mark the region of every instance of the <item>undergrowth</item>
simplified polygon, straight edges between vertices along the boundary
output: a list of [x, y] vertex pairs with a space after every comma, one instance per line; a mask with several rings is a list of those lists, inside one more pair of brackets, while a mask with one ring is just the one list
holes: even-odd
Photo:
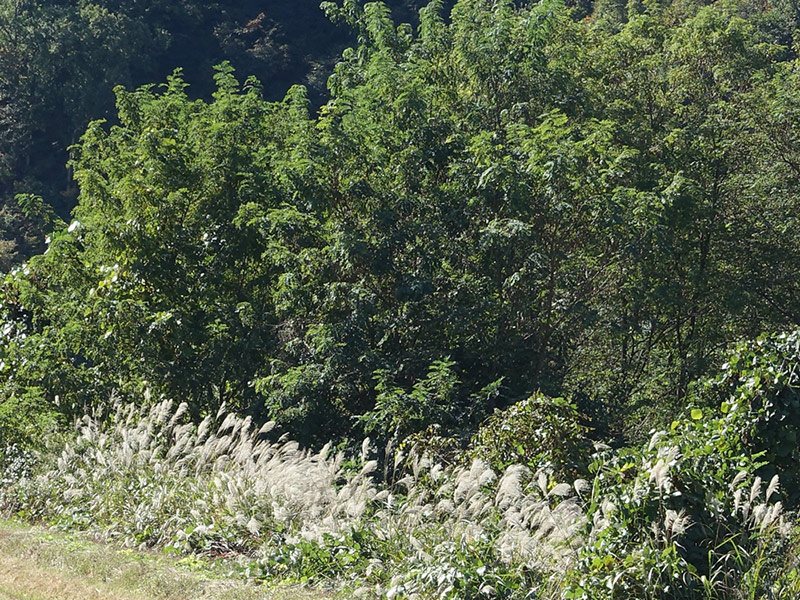
[[389, 484], [377, 476], [375, 455], [367, 439], [354, 459], [327, 447], [313, 453], [286, 439], [270, 440], [271, 424], [255, 429], [248, 418], [221, 413], [194, 424], [186, 419], [187, 407], [164, 401], [147, 410], [119, 404], [109, 418], [82, 418], [68, 443], [54, 444], [36, 455], [20, 455], [15, 477], [5, 477], [0, 488], [0, 506], [7, 513], [60, 528], [85, 530], [124, 544], [218, 557], [244, 557], [250, 576], [345, 584], [363, 597], [464, 599], [491, 598], [583, 599], [682, 598], [794, 598], [800, 589], [791, 514], [784, 512], [778, 476], [762, 482], [758, 457], [739, 452], [725, 437], [730, 414], [675, 422], [672, 431], [655, 432], [646, 448], [615, 451], [603, 446], [588, 450], [586, 477], [559, 482], [551, 469], [513, 463], [496, 470], [479, 457], [447, 467], [421, 454], [396, 458], [397, 476]]

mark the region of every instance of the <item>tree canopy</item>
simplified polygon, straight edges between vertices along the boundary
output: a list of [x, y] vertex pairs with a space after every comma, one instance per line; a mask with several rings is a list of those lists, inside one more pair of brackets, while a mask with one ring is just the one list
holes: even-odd
[[[358, 33], [358, 44], [344, 52], [329, 81], [330, 98], [315, 116], [304, 87], [292, 87], [282, 101], [267, 102], [256, 79], [238, 82], [229, 63], [218, 67], [211, 99], [193, 99], [179, 70], [162, 85], [116, 90], [117, 117], [89, 124], [69, 162], [80, 192], [73, 218], [50, 236], [46, 252], [8, 274], [3, 287], [6, 325], [1, 347], [5, 398], [37, 390], [61, 410], [79, 412], [104, 396], [142, 391], [188, 401], [198, 416], [225, 404], [272, 421], [309, 444], [365, 432], [398, 440], [435, 423], [470, 432], [493, 411], [542, 392], [572, 398], [598, 434], [637, 437], [681, 406], [692, 382], [719, 363], [728, 343], [798, 322], [797, 143], [800, 113], [793, 34], [798, 14], [788, 5], [726, 0], [709, 5], [687, 1], [596, 3], [591, 12], [553, 0], [530, 3], [460, 0], [450, 12], [437, 0], [420, 10], [417, 27], [395, 23], [385, 3], [324, 3], [330, 18], [345, 22]], [[115, 13], [79, 7], [98, 28]], [[155, 32], [131, 25], [142, 43], [152, 50]]]

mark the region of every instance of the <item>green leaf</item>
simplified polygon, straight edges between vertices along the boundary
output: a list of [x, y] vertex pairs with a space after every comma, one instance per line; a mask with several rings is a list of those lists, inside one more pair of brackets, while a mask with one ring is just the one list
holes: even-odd
[[703, 413], [701, 409], [696, 408], [691, 410], [691, 418], [694, 420], [698, 420], [702, 419], [703, 415]]

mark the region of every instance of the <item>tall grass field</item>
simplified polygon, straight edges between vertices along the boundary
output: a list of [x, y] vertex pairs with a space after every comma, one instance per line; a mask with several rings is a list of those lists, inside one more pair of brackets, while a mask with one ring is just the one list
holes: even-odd
[[437, 463], [434, 452], [384, 454], [365, 439], [359, 452], [348, 454], [325, 446], [319, 453], [301, 449], [296, 442], [271, 436], [271, 423], [256, 430], [247, 418], [221, 412], [196, 424], [187, 420], [187, 405], [163, 401], [145, 409], [119, 404], [104, 418], [83, 417], [70, 436], [54, 436], [40, 454], [7, 452], [0, 498], [3, 513], [64, 530], [82, 530], [125, 546], [228, 561], [249, 578], [328, 584], [365, 598], [452, 599], [783, 598], [798, 598], [796, 527], [793, 514], [782, 509], [779, 476], [764, 481], [742, 458], [728, 459], [708, 448], [721, 424], [701, 425], [689, 419], [679, 426], [681, 435], [655, 431], [649, 444], [637, 451], [594, 447], [584, 476], [565, 481], [556, 480], [552, 462], [536, 471], [524, 464], [510, 464], [500, 471], [478, 457]]

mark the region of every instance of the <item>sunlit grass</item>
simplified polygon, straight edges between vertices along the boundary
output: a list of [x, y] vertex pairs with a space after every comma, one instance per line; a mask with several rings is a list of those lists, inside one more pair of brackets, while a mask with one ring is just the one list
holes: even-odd
[[257, 585], [231, 573], [229, 565], [216, 565], [203, 559], [179, 560], [155, 553], [137, 551], [95, 542], [85, 536], [60, 533], [10, 522], [0, 522], [0, 600], [152, 600], [194, 600], [201, 597], [212, 600], [321, 600], [330, 596], [321, 590]]

